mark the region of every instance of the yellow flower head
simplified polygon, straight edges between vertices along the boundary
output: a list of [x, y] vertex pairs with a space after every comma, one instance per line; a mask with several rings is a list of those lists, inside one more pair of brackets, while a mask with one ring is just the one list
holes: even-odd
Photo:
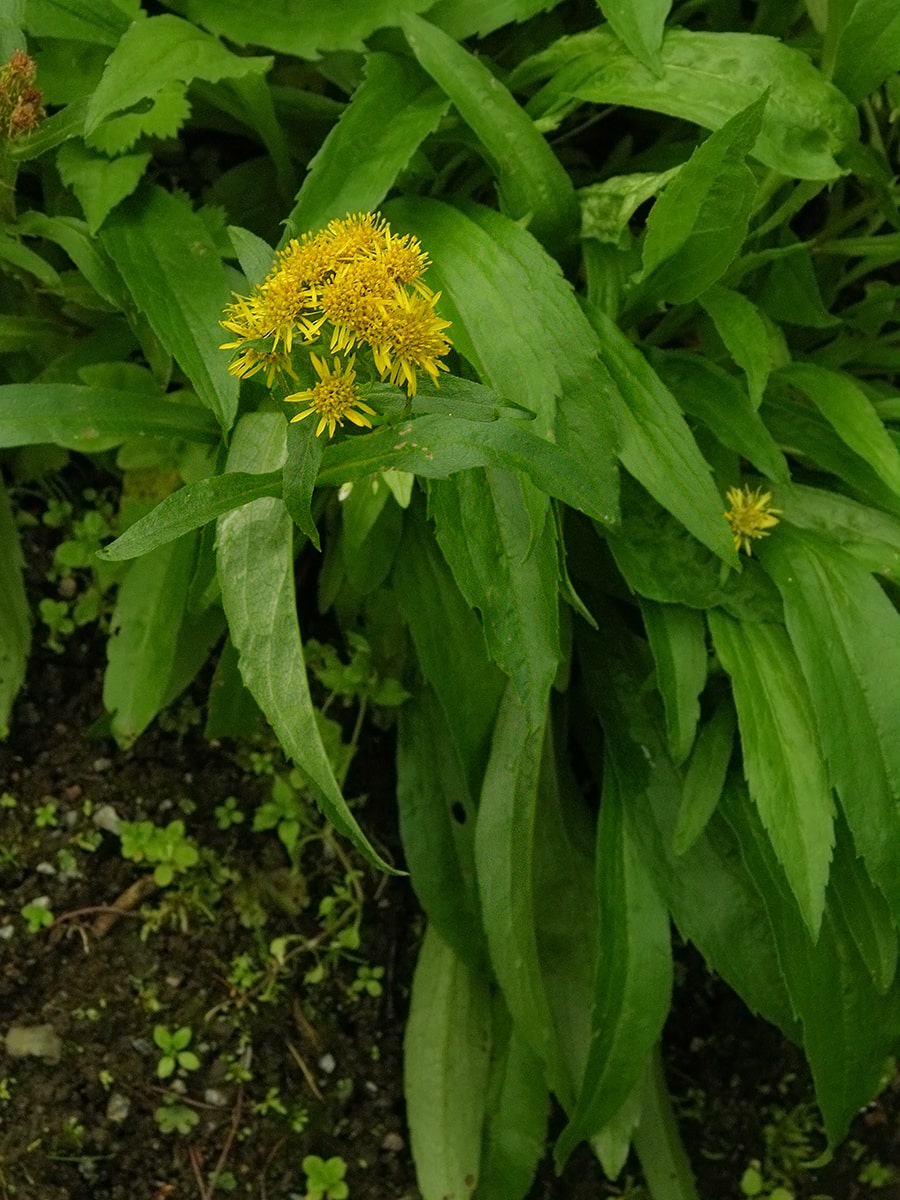
[[360, 392], [355, 382], [354, 358], [350, 357], [344, 365], [339, 356], [335, 356], [332, 369], [325, 360], [312, 353], [310, 359], [320, 381], [311, 388], [285, 397], [287, 402], [306, 403], [309, 408], [292, 418], [291, 423], [300, 421], [313, 414], [318, 414], [320, 418], [316, 431], [317, 438], [327, 426], [329, 437], [333, 436], [336, 426], [343, 425], [344, 417], [359, 427], [372, 428], [371, 423], [364, 414], [374, 415], [374, 410], [362, 401]]
[[437, 316], [433, 309], [441, 293], [435, 294], [429, 299], [417, 294], [411, 295], [398, 287], [395, 293], [393, 304], [385, 314], [383, 336], [373, 348], [375, 364], [382, 378], [406, 387], [410, 396], [415, 396], [417, 388], [417, 370], [423, 370], [437, 384], [439, 370], [448, 370], [440, 360], [450, 350], [450, 343], [443, 331], [451, 324]]
[[728, 489], [726, 495], [731, 507], [724, 515], [732, 530], [735, 550], [743, 549], [749, 556], [752, 552], [751, 541], [768, 536], [768, 531], [779, 523], [777, 514], [782, 511], [771, 507], [771, 493], [744, 487]]

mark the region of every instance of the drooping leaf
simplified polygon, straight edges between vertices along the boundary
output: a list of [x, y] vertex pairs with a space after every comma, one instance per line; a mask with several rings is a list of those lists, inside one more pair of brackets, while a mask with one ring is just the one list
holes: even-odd
[[900, 13], [891, 0], [856, 0], [837, 41], [833, 80], [854, 104], [862, 101], [900, 67]]
[[55, 384], [28, 383], [0, 385], [0, 446], [5, 448], [49, 442], [67, 445], [74, 443], [89, 454], [92, 443], [106, 442], [111, 438], [121, 442], [134, 437], [176, 437], [207, 444], [215, 444], [220, 437], [216, 423], [206, 410], [166, 400], [155, 400], [139, 393], [65, 383]]
[[[231, 637], [239, 655], [242, 678], [274, 730], [284, 750], [300, 768], [324, 813], [338, 831], [349, 838], [372, 864], [393, 874], [393, 870], [371, 847], [343, 797], [324, 746], [311, 699], [297, 615], [294, 576], [293, 523], [280, 498], [261, 498], [218, 517], [216, 546], [223, 603]], [[272, 472], [284, 464], [286, 423], [278, 412], [245, 415], [235, 433], [227, 464], [228, 471]]]
[[900, 856], [895, 852], [900, 839], [900, 703], [895, 689], [885, 684], [900, 667], [900, 615], [869, 572], [828, 540], [785, 527], [761, 560], [777, 584], [784, 600], [786, 625], [807, 683], [830, 778], [839, 796], [853, 837], [872, 877], [896, 911], [900, 903]]
[[[294, 234], [319, 230], [329, 220], [352, 212], [376, 210], [424, 138], [432, 132], [449, 106], [450, 100], [413, 61], [389, 54], [376, 52], [368, 55], [365, 78], [312, 162], [285, 226]], [[360, 155], [360, 146], [366, 146], [366, 154]]]
[[106, 64], [103, 76], [89, 104], [85, 128], [90, 135], [105, 118], [155, 95], [167, 84], [176, 80], [186, 83], [198, 78], [210, 82], [225, 78], [238, 78], [252, 72], [265, 74], [273, 63], [270, 57], [238, 56], [197, 26], [171, 14], [164, 14], [131, 23], [118, 40]]
[[715, 131], [770, 89], [762, 128], [753, 153], [763, 164], [792, 178], [833, 181], [842, 173], [834, 156], [857, 141], [858, 125], [855, 109], [838, 89], [831, 85], [802, 52], [774, 38], [741, 32], [711, 32], [674, 28], [667, 30], [661, 48], [662, 74], [658, 77], [636, 60], [616, 37], [603, 28], [572, 37], [522, 65], [510, 82], [516, 87], [551, 74], [552, 78], [527, 107], [532, 117], [547, 117], [570, 109], [573, 97], [591, 103], [625, 105], [679, 117]]
[[663, 299], [676, 303], [689, 303], [717, 282], [735, 259], [746, 235], [756, 189], [755, 177], [745, 161], [758, 137], [768, 96], [764, 94], [709, 136], [695, 151], [659, 197], [648, 216], [643, 247], [643, 276], [630, 303], [640, 306]]
[[223, 333], [218, 324], [230, 295], [217, 250], [206, 226], [184, 198], [155, 187], [145, 187], [120, 206], [107, 218], [99, 237], [123, 277], [139, 310], [145, 314], [159, 339], [181, 365], [201, 399], [211, 409], [226, 432], [232, 425], [237, 408], [239, 380], [228, 373], [228, 355], [219, 349]]
[[719, 705], [708, 722], [700, 731], [684, 776], [683, 792], [673, 839], [673, 847], [677, 855], [683, 854], [691, 847], [705, 827], [716, 808], [721, 795], [733, 749], [735, 726], [733, 711], [729, 703]]
[[671, 8], [671, 0], [602, 0], [601, 7], [604, 14], [618, 38], [622, 40], [633, 56], [652, 72], [658, 75], [662, 73], [661, 47], [665, 22]]
[[502, 210], [513, 220], [527, 220], [532, 235], [559, 257], [570, 257], [578, 224], [578, 205], [570, 177], [536, 127], [501, 81], [469, 51], [429, 22], [411, 14], [400, 19], [404, 33], [417, 60], [445, 92], [478, 139], [481, 150], [497, 177]]
[[699, 302], [711, 319], [720, 338], [733, 359], [746, 375], [750, 402], [754, 410], [759, 408], [772, 365], [771, 352], [768, 330], [758, 308], [748, 297], [732, 289], [716, 284], [698, 296]]
[[680, 766], [687, 758], [693, 743], [700, 714], [699, 696], [705, 685], [707, 676], [707, 657], [705, 624], [700, 612], [680, 605], [660, 604], [645, 599], [641, 604], [641, 611], [656, 666], [657, 683], [664, 705], [669, 753], [675, 765]]
[[409, 1013], [404, 1042], [404, 1091], [417, 1181], [424, 1200], [470, 1200], [478, 1181], [491, 1047], [491, 1001], [488, 983], [468, 969], [431, 925], [425, 935], [413, 979]]
[[811, 699], [789, 638], [781, 626], [736, 621], [715, 609], [707, 615], [718, 659], [731, 678], [740, 731], [745, 773], [751, 795], [813, 940], [820, 929], [834, 838], [834, 806], [817, 730], [811, 715]]
[[672, 395], [641, 353], [601, 311], [592, 306], [587, 313], [603, 344], [603, 358], [618, 389], [613, 395], [619, 426], [620, 445], [619, 456], [624, 467], [636, 479], [701, 542], [728, 564], [733, 565], [736, 559], [729, 529], [722, 517], [722, 500], [714, 484], [710, 469], [700, 452]]
[[316, 549], [320, 549], [320, 540], [311, 509], [312, 496], [316, 485], [324, 449], [323, 440], [315, 436], [315, 426], [313, 420], [297, 424], [292, 422], [287, 428], [287, 456], [284, 469], [284, 481], [283, 496], [285, 505], [298, 528], [308, 537]]
[[8, 723], [13, 703], [23, 683], [31, 641], [30, 615], [24, 582], [22, 553], [17, 529], [6, 489], [0, 484], [0, 601], [0, 740], [5, 739], [9, 731]]
[[178, 631], [183, 622], [197, 545], [196, 536], [191, 535], [159, 547], [132, 565], [119, 589], [111, 624], [112, 633], [107, 648], [108, 662], [103, 685], [104, 706], [111, 715], [111, 730], [120, 746], [126, 749], [145, 730], [164, 704], [175, 658]]
[[579, 1141], [591, 1136], [613, 1118], [643, 1074], [648, 1053], [660, 1036], [671, 1003], [672, 969], [668, 909], [659, 896], [624, 821], [622, 796], [612, 768], [605, 779], [597, 836], [596, 866], [600, 911], [598, 959], [592, 1019], [593, 1037], [578, 1103], [554, 1150], [558, 1167], [562, 1166]]

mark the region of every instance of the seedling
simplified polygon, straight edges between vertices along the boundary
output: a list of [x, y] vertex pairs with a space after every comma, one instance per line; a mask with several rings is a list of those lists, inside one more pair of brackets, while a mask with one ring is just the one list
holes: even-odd
[[53, 924], [54, 916], [47, 904], [39, 902], [32, 902], [22, 907], [20, 913], [26, 923], [30, 933], [36, 933]]
[[49, 801], [36, 808], [34, 815], [34, 823], [37, 828], [46, 828], [55, 827], [58, 823], [57, 813], [58, 809], [58, 804], [54, 801]]
[[345, 1200], [349, 1195], [349, 1189], [344, 1179], [348, 1164], [340, 1157], [333, 1157], [327, 1160], [315, 1155], [307, 1155], [301, 1163], [307, 1179], [307, 1189], [306, 1200]]
[[356, 977], [350, 987], [351, 994], [356, 997], [360, 997], [365, 994], [371, 997], [377, 997], [382, 995], [383, 989], [381, 982], [384, 975], [384, 968], [379, 966], [373, 967], [364, 964], [358, 967]]
[[187, 1048], [192, 1039], [192, 1030], [184, 1025], [173, 1032], [160, 1025], [154, 1026], [153, 1037], [155, 1043], [163, 1053], [157, 1065], [157, 1075], [161, 1080], [173, 1075], [177, 1067], [187, 1071], [198, 1070], [201, 1064], [197, 1056]]
[[176, 1101], [169, 1101], [155, 1110], [154, 1117], [161, 1132], [165, 1134], [178, 1133], [186, 1136], [199, 1122], [199, 1115], [195, 1110]]
[[137, 862], [145, 861], [156, 864], [154, 871], [154, 879], [161, 888], [170, 884], [176, 875], [185, 872], [199, 861], [199, 851], [186, 837], [183, 820], [174, 820], [164, 827], [156, 826], [151, 821], [123, 822], [121, 826], [121, 851], [124, 858]]
[[218, 828], [223, 831], [244, 821], [244, 814], [238, 807], [237, 799], [233, 796], [228, 796], [221, 805], [216, 806], [214, 811]]

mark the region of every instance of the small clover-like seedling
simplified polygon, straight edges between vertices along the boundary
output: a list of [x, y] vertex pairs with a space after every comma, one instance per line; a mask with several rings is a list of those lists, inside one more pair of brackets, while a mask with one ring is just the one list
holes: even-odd
[[173, 1032], [161, 1025], [156, 1025], [153, 1032], [154, 1042], [163, 1053], [157, 1065], [157, 1075], [161, 1080], [173, 1075], [177, 1067], [187, 1071], [197, 1070], [201, 1064], [197, 1056], [187, 1048], [192, 1038], [192, 1030], [188, 1027], [181, 1027]]
[[199, 1115], [195, 1110], [175, 1101], [158, 1107], [154, 1113], [154, 1117], [161, 1132], [165, 1134], [178, 1133], [185, 1135], [199, 1123]]
[[340, 1157], [333, 1157], [327, 1160], [315, 1155], [308, 1155], [302, 1161], [302, 1167], [307, 1179], [307, 1192], [305, 1200], [345, 1200], [349, 1195], [349, 1189], [344, 1179], [347, 1167], [346, 1162]]
[[21, 907], [20, 913], [25, 921], [30, 933], [36, 933], [54, 923], [54, 915], [46, 904], [34, 902]]
[[154, 879], [161, 888], [171, 883], [176, 874], [182, 874], [199, 861], [199, 852], [186, 836], [183, 820], [174, 820], [164, 827], [157, 826], [149, 821], [121, 822], [121, 851], [124, 858], [137, 862], [145, 861], [156, 864], [154, 871]]

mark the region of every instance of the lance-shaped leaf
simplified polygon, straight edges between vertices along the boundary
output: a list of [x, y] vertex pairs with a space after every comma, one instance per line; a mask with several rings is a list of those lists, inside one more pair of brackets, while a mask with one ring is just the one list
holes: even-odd
[[900, 67], [900, 13], [892, 0], [856, 0], [837, 42], [834, 70], [834, 81], [854, 104], [862, 101]]
[[732, 358], [745, 373], [750, 400], [753, 409], [758, 409], [772, 365], [772, 350], [769, 338], [769, 331], [757, 306], [743, 294], [726, 287], [716, 284], [699, 296], [699, 302], [712, 321], [719, 336]]
[[25, 671], [31, 640], [30, 617], [23, 576], [23, 560], [18, 533], [6, 489], [0, 484], [0, 601], [0, 741], [8, 735], [8, 722], [13, 702], [25, 678]]
[[665, 22], [672, 5], [670, 0], [602, 0], [601, 6], [604, 14], [617, 35], [639, 61], [653, 73], [659, 75], [662, 69], [660, 52]]
[[822, 918], [834, 836], [834, 806], [818, 733], [812, 717], [811, 699], [787, 633], [778, 625], [739, 622], [714, 609], [707, 615], [715, 647], [723, 667], [731, 677], [741, 736], [745, 773], [752, 797], [813, 939], [817, 936]]
[[719, 801], [733, 749], [735, 726], [733, 709], [729, 703], [719, 705], [711, 718], [699, 733], [684, 776], [682, 799], [673, 838], [673, 848], [678, 855], [687, 851], [706, 826]]
[[656, 666], [657, 683], [664, 705], [668, 746], [673, 762], [680, 766], [687, 758], [693, 743], [700, 714], [699, 697], [706, 683], [707, 671], [706, 631], [702, 615], [698, 612], [681, 605], [659, 604], [646, 600], [641, 603], [641, 611]]

